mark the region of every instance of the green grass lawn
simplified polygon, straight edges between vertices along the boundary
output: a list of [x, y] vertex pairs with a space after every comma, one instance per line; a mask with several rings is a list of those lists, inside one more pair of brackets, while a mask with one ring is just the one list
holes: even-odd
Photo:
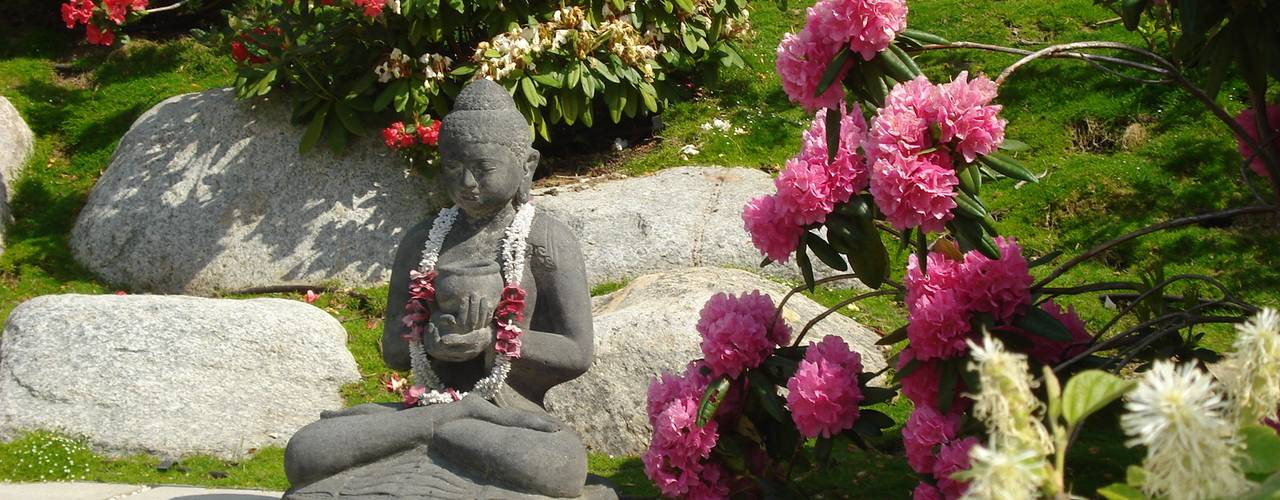
[[[984, 186], [984, 197], [1004, 234], [1016, 236], [1031, 255], [1062, 249], [1069, 256], [1120, 234], [1168, 218], [1252, 203], [1240, 182], [1234, 144], [1223, 127], [1179, 90], [1120, 81], [1074, 62], [1041, 61], [1013, 76], [1000, 93], [1010, 137], [1032, 146], [1017, 156], [1044, 179], [1040, 184], [1018, 187], [1006, 180]], [[147, 108], [172, 95], [230, 85], [235, 70], [225, 55], [187, 39], [144, 41], [113, 50], [77, 46], [79, 36], [62, 30], [19, 26], [0, 40], [0, 94], [12, 101], [37, 134], [36, 153], [16, 187], [13, 208], [18, 221], [7, 228], [7, 248], [0, 260], [0, 320], [20, 302], [42, 294], [113, 292], [72, 260], [66, 241], [78, 212], [128, 126]], [[753, 3], [751, 19], [758, 34], [744, 53], [747, 68], [725, 70], [719, 82], [702, 86], [693, 100], [673, 104], [664, 115], [661, 136], [640, 147], [602, 158], [592, 168], [640, 174], [683, 164], [721, 164], [776, 171], [796, 150], [809, 117], [788, 102], [773, 71], [773, 49], [784, 32], [799, 29], [807, 3], [791, 2], [787, 9], [765, 1]], [[1256, 304], [1280, 305], [1280, 272], [1275, 271], [1280, 244], [1274, 222], [1242, 219], [1226, 227], [1196, 227], [1156, 235], [1117, 248], [1061, 277], [1059, 285], [1131, 278], [1157, 264], [1168, 274], [1198, 272], [1218, 278]], [[38, 432], [0, 446], [0, 481], [71, 480], [188, 484], [285, 489], [281, 449], [267, 449], [246, 460], [232, 463], [205, 457], [188, 458], [165, 471], [156, 470], [158, 459], [144, 456], [109, 458], [93, 454], [78, 441]], [[1093, 25], [1114, 16], [1087, 0], [916, 0], [911, 3], [911, 25], [952, 39], [1034, 48], [1045, 43], [1098, 39], [1141, 42], [1117, 24]], [[905, 497], [916, 482], [902, 458], [896, 428], [876, 443], [881, 453], [837, 451], [832, 472], [805, 478], [803, 490], [823, 498]], [[337, 316], [349, 332], [349, 343], [364, 380], [343, 389], [348, 404], [390, 400], [377, 381], [388, 371], [381, 365], [377, 348], [386, 287], [325, 293], [316, 304]], [[1105, 430], [1087, 436], [1073, 449], [1070, 462], [1081, 495], [1123, 476], [1124, 466], [1136, 460], [1106, 419], [1089, 424]], [[921, 64], [934, 80], [965, 70], [996, 75], [1013, 57], [972, 51], [923, 54]], [[590, 467], [630, 495], [655, 496], [636, 458], [592, 455]], [[891, 332], [905, 321], [903, 312], [893, 301], [876, 299], [841, 311], [878, 330]], [[1094, 297], [1070, 301], [1096, 327], [1111, 314]], [[1220, 98], [1232, 113], [1241, 109], [1242, 87], [1229, 82]], [[701, 126], [717, 117], [745, 130], [743, 134], [704, 130]], [[847, 290], [821, 289], [809, 296], [830, 305], [848, 296]], [[1229, 329], [1211, 330], [1210, 345], [1220, 350], [1230, 343]], [[903, 401], [881, 408], [901, 422], [911, 409]], [[679, 152], [688, 143], [702, 152], [685, 160]], [[594, 293], [608, 293], [623, 284], [598, 286]], [[893, 268], [901, 270], [906, 258], [896, 254]]]

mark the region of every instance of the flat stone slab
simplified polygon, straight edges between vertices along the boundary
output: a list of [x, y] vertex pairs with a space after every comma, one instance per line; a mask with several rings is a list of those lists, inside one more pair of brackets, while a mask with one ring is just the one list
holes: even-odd
[[316, 419], [321, 411], [343, 406], [339, 391], [343, 384], [360, 379], [356, 364], [346, 345], [346, 331], [330, 314], [303, 302], [280, 299], [225, 300], [179, 296], [53, 295], [28, 300], [13, 310], [0, 337], [0, 437], [12, 438], [25, 430], [43, 429], [86, 438], [93, 449], [108, 453], [148, 453], [171, 458], [198, 452], [235, 460], [265, 446], [284, 446], [293, 432]]
[[284, 492], [258, 490], [222, 489], [211, 489], [195, 487], [167, 486], [154, 486], [128, 496], [127, 500], [268, 500], [279, 500]]
[[[547, 409], [579, 432], [590, 450], [615, 455], [633, 455], [645, 452], [651, 432], [645, 409], [647, 390], [650, 380], [664, 371], [680, 373], [691, 360], [702, 358], [700, 336], [695, 327], [701, 310], [708, 299], [718, 291], [739, 294], [756, 290], [769, 294], [776, 303], [788, 292], [787, 287], [747, 271], [715, 268], [689, 268], [639, 277], [617, 292], [594, 299], [595, 361], [586, 374], [574, 380], [551, 389], [546, 398]], [[850, 318], [836, 312], [820, 322], [805, 337], [805, 344], [828, 335], [840, 336], [861, 354], [864, 370], [877, 371], [885, 367], [885, 349], [875, 345], [880, 336]], [[783, 316], [797, 336], [805, 323], [827, 308], [801, 295], [795, 295], [787, 302]]]
[[[568, 225], [581, 240], [590, 285], [614, 282], [650, 273], [690, 267], [707, 266], [759, 270], [763, 257], [753, 245], [741, 218], [742, 209], [751, 198], [775, 192], [770, 174], [755, 169], [715, 167], [680, 167], [662, 170], [654, 175], [534, 190], [534, 203]], [[768, 274], [794, 279], [801, 277], [793, 261], [785, 265], [774, 263], [762, 269]], [[816, 274], [831, 273], [817, 259], [813, 258]]]
[[238, 102], [230, 88], [182, 95], [165, 100], [140, 116], [121, 140], [108, 168], [95, 186], [72, 231], [70, 243], [76, 260], [107, 282], [136, 291], [204, 295], [270, 285], [307, 284], [330, 280], [359, 285], [386, 284], [396, 248], [405, 230], [437, 211], [444, 199], [423, 176], [409, 171], [409, 166], [374, 136], [356, 142], [341, 156], [320, 148], [304, 156], [297, 152], [303, 128], [290, 125], [288, 104], [268, 99]]

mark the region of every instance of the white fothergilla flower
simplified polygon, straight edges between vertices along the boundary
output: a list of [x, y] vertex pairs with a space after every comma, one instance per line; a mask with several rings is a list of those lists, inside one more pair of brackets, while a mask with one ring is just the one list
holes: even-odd
[[1031, 377], [1026, 355], [1006, 350], [1001, 342], [992, 338], [988, 332], [984, 332], [981, 346], [968, 340], [973, 359], [968, 368], [979, 375], [979, 393], [971, 396], [974, 400], [974, 415], [986, 425], [992, 437], [994, 447], [1012, 453], [1031, 451], [1043, 456], [1053, 452], [1053, 445], [1041, 420], [1043, 406], [1032, 391], [1037, 385]]
[[1179, 366], [1167, 361], [1158, 361], [1142, 378], [1137, 386], [1127, 397], [1126, 412], [1121, 418], [1121, 426], [1130, 439], [1125, 443], [1129, 446], [1142, 445], [1148, 449], [1142, 465], [1147, 474], [1142, 489], [1147, 495], [1175, 499], [1202, 499], [1230, 497], [1245, 491], [1249, 484], [1243, 475], [1239, 461], [1239, 444], [1235, 437], [1236, 428], [1228, 418], [1226, 402], [1209, 375], [1190, 364]]
[[1040, 486], [1047, 478], [1047, 470], [1042, 456], [1031, 450], [1013, 451], [999, 450], [981, 445], [977, 445], [970, 449], [970, 469], [963, 474], [969, 479], [969, 485], [962, 499], [985, 500], [1029, 500], [1038, 497]]
[[1239, 425], [1251, 424], [1267, 418], [1275, 419], [1280, 401], [1280, 314], [1275, 309], [1265, 308], [1248, 321], [1237, 326], [1237, 335], [1233, 345], [1233, 351], [1227, 355], [1224, 362], [1226, 374], [1222, 378], [1222, 382], [1232, 400], [1236, 420]]

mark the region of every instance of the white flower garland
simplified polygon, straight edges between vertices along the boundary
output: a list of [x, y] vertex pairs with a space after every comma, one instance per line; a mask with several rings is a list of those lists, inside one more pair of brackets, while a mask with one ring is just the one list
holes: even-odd
[[[535, 211], [533, 205], [526, 203], [518, 208], [513, 221], [507, 228], [500, 248], [501, 270], [504, 284], [509, 287], [519, 287], [525, 264], [525, 250]], [[412, 372], [417, 382], [428, 390], [416, 399], [419, 406], [453, 402], [465, 397], [468, 393], [445, 388], [430, 366], [421, 335], [412, 335], [409, 340], [409, 346]], [[451, 230], [460, 210], [456, 207], [441, 209], [430, 229], [419, 266], [419, 271], [425, 274], [434, 270], [445, 238]], [[486, 399], [493, 399], [503, 385], [510, 371], [511, 356], [500, 353], [496, 356], [492, 372], [477, 382], [471, 392], [477, 394]]]

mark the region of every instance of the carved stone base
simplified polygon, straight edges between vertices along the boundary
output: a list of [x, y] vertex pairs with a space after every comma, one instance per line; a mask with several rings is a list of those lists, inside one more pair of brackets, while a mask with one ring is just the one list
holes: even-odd
[[[494, 499], [537, 500], [553, 498], [513, 491], [496, 484], [486, 484], [465, 476], [462, 469], [453, 465], [437, 453], [429, 453], [422, 447], [373, 463], [351, 469], [303, 487], [290, 490], [283, 496], [284, 500], [314, 500], [339, 498], [345, 500], [383, 500], [395, 498], [448, 499]], [[599, 476], [588, 476], [587, 483], [579, 500], [617, 500], [619, 495]]]

